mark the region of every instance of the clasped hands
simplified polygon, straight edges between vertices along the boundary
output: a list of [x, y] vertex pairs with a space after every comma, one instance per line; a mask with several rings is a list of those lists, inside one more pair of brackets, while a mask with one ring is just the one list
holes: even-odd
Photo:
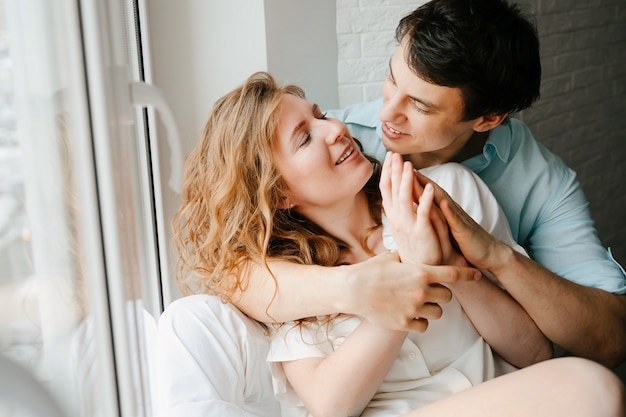
[[[404, 162], [399, 154], [389, 152], [384, 161], [381, 174], [380, 185], [385, 215], [392, 229], [398, 251], [377, 256], [361, 264], [363, 277], [358, 292], [362, 302], [360, 315], [371, 322], [389, 328], [422, 332], [428, 327], [428, 321], [440, 318], [442, 314], [441, 304], [449, 302], [452, 296], [450, 288], [456, 283], [477, 280], [482, 276], [474, 259], [468, 260], [465, 248], [472, 247], [472, 255], [478, 260], [495, 240], [472, 220], [442, 189], [415, 170], [410, 162]], [[464, 252], [457, 251], [455, 245], [459, 246]]]

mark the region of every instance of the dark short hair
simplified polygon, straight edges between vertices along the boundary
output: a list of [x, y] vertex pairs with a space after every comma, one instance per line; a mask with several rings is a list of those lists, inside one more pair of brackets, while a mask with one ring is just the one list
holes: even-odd
[[402, 19], [396, 30], [396, 38], [399, 43], [407, 36], [409, 43], [405, 58], [409, 66], [420, 78], [435, 84], [449, 87], [460, 88], [464, 102], [464, 120], [470, 120], [482, 115], [512, 113], [531, 106], [538, 99], [541, 79], [541, 66], [539, 52], [539, 41], [535, 24], [530, 18], [524, 15], [516, 4], [510, 4], [505, 0], [431, 0]]

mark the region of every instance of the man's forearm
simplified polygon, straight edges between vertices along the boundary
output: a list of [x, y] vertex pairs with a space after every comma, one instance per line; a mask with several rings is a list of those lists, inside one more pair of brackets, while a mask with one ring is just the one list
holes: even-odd
[[419, 266], [401, 263], [397, 254], [387, 252], [360, 263], [333, 267], [302, 265], [281, 261], [273, 261], [270, 265], [273, 276], [263, 267], [258, 265], [250, 266], [248, 273], [248, 284], [243, 291], [233, 297], [233, 303], [246, 314], [262, 322], [284, 322], [306, 317], [338, 313], [358, 315], [377, 325], [391, 329], [424, 332], [428, 320], [438, 319], [441, 314], [440, 304], [448, 302], [452, 296], [450, 290], [438, 283], [450, 283], [475, 280], [479, 272], [475, 268], [448, 266]]
[[521, 305], [506, 292], [486, 277], [476, 282], [453, 284], [452, 289], [466, 313], [480, 334], [503, 359], [519, 368], [525, 367], [552, 357], [552, 345]]
[[576, 355], [597, 361], [609, 367], [615, 367], [626, 359], [626, 296], [613, 294], [599, 289], [582, 286], [560, 277], [533, 261], [511, 250], [505, 251], [500, 263], [489, 270], [497, 277], [507, 290], [531, 316], [546, 336], [556, 344]]
[[348, 283], [348, 279], [342, 279], [342, 275], [346, 272], [344, 267], [325, 267], [314, 265], [304, 265], [283, 261], [270, 261], [271, 274], [265, 267], [257, 264], [250, 264], [248, 270], [248, 284], [244, 291], [237, 294], [233, 297], [233, 303], [241, 310], [251, 317], [262, 322], [284, 322], [296, 320], [301, 318], [342, 312], [351, 314], [351, 311], [340, 311], [340, 306], [348, 310], [348, 303], [343, 303], [344, 294], [348, 292], [344, 284]]

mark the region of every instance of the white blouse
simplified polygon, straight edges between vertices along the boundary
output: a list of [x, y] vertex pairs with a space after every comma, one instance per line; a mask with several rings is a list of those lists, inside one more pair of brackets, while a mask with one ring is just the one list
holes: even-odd
[[[438, 320], [430, 321], [428, 329], [425, 333], [410, 332], [403, 345], [398, 356], [377, 392], [362, 415], [367, 416], [396, 416], [478, 384], [515, 368], [496, 355], [478, 333], [464, 312], [455, 296], [450, 302], [442, 305], [444, 315]], [[293, 323], [288, 323], [272, 336], [268, 356], [276, 398], [281, 401], [282, 417], [310, 415], [285, 377], [281, 362], [313, 357], [328, 357], [358, 326], [362, 320], [355, 316], [340, 316], [329, 326], [312, 326], [293, 328]], [[520, 252], [525, 252], [512, 239], [506, 219], [492, 194], [476, 175], [461, 165], [448, 163], [421, 171], [447, 191], [483, 228]], [[383, 227], [384, 245], [391, 250], [396, 250], [395, 243], [389, 227]]]

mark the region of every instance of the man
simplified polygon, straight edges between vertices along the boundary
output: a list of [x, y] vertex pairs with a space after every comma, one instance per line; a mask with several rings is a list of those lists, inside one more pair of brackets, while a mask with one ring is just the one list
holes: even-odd
[[534, 26], [514, 7], [501, 0], [470, 2], [466, 0], [433, 0], [402, 19], [396, 31], [399, 48], [390, 60], [389, 74], [384, 86], [383, 100], [356, 105], [328, 115], [342, 119], [364, 145], [366, 152], [382, 157], [386, 149], [403, 154], [417, 169], [449, 161], [460, 162], [476, 172], [490, 188], [506, 214], [516, 241], [526, 248], [534, 262], [509, 252], [493, 250], [498, 245], [484, 236], [482, 248], [475, 237], [484, 235], [470, 223], [464, 227], [463, 237], [474, 236], [472, 240], [458, 241], [463, 253], [471, 263], [496, 275], [505, 288], [526, 310], [550, 340], [574, 354], [596, 360], [610, 367], [618, 366], [626, 357], [626, 281], [623, 270], [599, 242], [584, 194], [572, 171], [559, 158], [537, 143], [524, 123], [509, 117], [511, 113], [528, 107], [538, 98], [541, 73], [538, 38]]

